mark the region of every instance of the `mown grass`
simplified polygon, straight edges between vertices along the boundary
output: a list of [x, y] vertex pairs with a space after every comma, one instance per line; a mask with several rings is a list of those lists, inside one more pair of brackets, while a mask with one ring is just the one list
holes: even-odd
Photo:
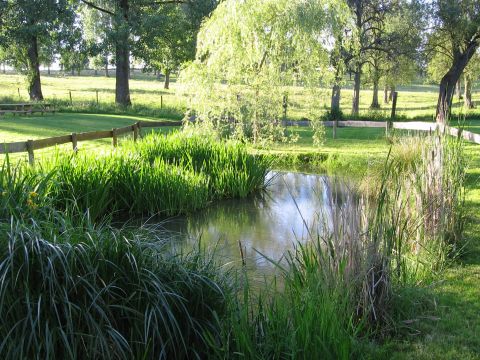
[[[150, 116], [177, 119], [181, 119], [188, 106], [188, 98], [182, 95], [177, 95], [176, 90], [180, 85], [172, 81], [171, 91], [163, 89], [163, 84], [150, 74], [137, 74], [130, 80], [131, 96], [134, 106], [128, 109], [115, 107], [114, 102], [115, 77], [100, 76], [42, 75], [42, 83], [43, 91], [47, 101], [54, 102], [64, 111], [125, 114]], [[397, 116], [401, 119], [420, 119], [428, 121], [433, 120], [438, 96], [438, 88], [434, 85], [419, 85], [398, 86], [399, 94], [397, 108]], [[287, 113], [287, 117], [291, 119], [299, 119], [308, 117], [309, 107], [312, 103], [318, 107], [327, 110], [330, 104], [330, 89], [322, 89], [314, 94], [300, 86], [293, 86], [284, 88], [289, 94], [289, 105]], [[11, 74], [0, 74], [0, 102], [15, 102], [28, 100], [24, 77], [19, 75]], [[371, 89], [366, 88], [361, 91], [360, 102], [360, 117], [367, 120], [389, 117], [391, 104], [381, 104], [381, 108], [377, 110], [370, 110], [372, 94]], [[350, 115], [353, 90], [351, 82], [347, 82], [342, 92], [341, 103], [341, 108], [347, 119]], [[474, 109], [464, 111], [462, 100], [454, 99], [454, 115], [464, 114], [470, 118], [479, 118], [480, 113]], [[475, 91], [472, 98], [476, 102], [480, 101], [480, 95]], [[97, 89], [99, 93], [99, 104], [96, 103], [96, 93]], [[70, 90], [72, 94], [73, 106], [70, 105]], [[163, 106], [159, 106], [163, 97]], [[20, 88], [20, 96], [17, 95]]]

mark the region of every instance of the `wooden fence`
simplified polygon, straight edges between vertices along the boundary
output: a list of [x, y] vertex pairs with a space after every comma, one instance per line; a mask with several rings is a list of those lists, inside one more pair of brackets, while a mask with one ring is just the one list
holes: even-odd
[[142, 128], [152, 128], [170, 126], [179, 126], [183, 123], [180, 121], [169, 121], [151, 122], [141, 121], [132, 125], [120, 128], [114, 128], [110, 130], [75, 133], [43, 139], [35, 140], [30, 140], [23, 142], [4, 143], [0, 148], [0, 154], [26, 152], [28, 152], [30, 165], [34, 163], [34, 151], [40, 149], [68, 143], [72, 143], [73, 150], [76, 151], [78, 147], [78, 142], [90, 140], [95, 140], [108, 138], [112, 138], [112, 145], [117, 146], [119, 136], [131, 133], [135, 141], [139, 138]]
[[[85, 132], [36, 140], [29, 140], [25, 142], [21, 142], [5, 143], [0, 149], [0, 154], [26, 152], [28, 152], [30, 165], [34, 163], [34, 150], [45, 148], [68, 143], [72, 143], [73, 150], [76, 151], [80, 141], [94, 140], [108, 138], [112, 138], [112, 145], [117, 146], [119, 136], [131, 133], [135, 142], [140, 136], [142, 128], [150, 128], [170, 126], [182, 126], [182, 121], [158, 122], [149, 122], [141, 121], [132, 125], [120, 128], [113, 128], [112, 130]], [[354, 127], [385, 128], [387, 132], [391, 129], [400, 129], [418, 131], [427, 131], [432, 132], [437, 130], [455, 137], [461, 137], [466, 140], [480, 145], [480, 134], [470, 132], [440, 124], [425, 122], [401, 122], [363, 121], [348, 120], [344, 121], [324, 121], [325, 127]], [[309, 126], [310, 122], [306, 120], [300, 121], [286, 121], [282, 124], [286, 126], [296, 125], [305, 126]]]

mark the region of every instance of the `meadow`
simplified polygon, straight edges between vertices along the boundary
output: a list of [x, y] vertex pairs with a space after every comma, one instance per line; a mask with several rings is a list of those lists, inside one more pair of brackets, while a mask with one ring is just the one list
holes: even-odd
[[[129, 109], [119, 109], [114, 106], [115, 88], [115, 77], [93, 76], [90, 71], [81, 76], [56, 73], [49, 76], [44, 73], [42, 77], [42, 87], [45, 99], [56, 104], [63, 113], [67, 111], [97, 113], [140, 115], [180, 120], [188, 106], [188, 98], [184, 95], [178, 95], [178, 89], [181, 85], [172, 80], [170, 90], [164, 90], [162, 81], [150, 74], [145, 74], [137, 70], [132, 76], [130, 84], [133, 107]], [[433, 85], [416, 84], [405, 86], [398, 86], [397, 118], [407, 120], [433, 120], [438, 96], [438, 87]], [[329, 108], [331, 89], [318, 89], [313, 93], [300, 86], [292, 86], [284, 89], [289, 94], [288, 101], [287, 118], [294, 120], [299, 120], [308, 116], [308, 105], [312, 103], [325, 111]], [[0, 102], [15, 101], [27, 101], [28, 97], [23, 76], [14, 74], [0, 74]], [[360, 92], [360, 118], [376, 119], [389, 118], [391, 110], [391, 104], [381, 104], [381, 108], [376, 110], [370, 109], [372, 90], [366, 87]], [[341, 108], [345, 117], [349, 118], [353, 91], [351, 81], [346, 79], [341, 98]], [[480, 113], [475, 109], [463, 111], [463, 101], [455, 98], [453, 105], [453, 118], [462, 115], [469, 117], [477, 117]], [[473, 90], [473, 101], [480, 101], [480, 95]], [[383, 100], [383, 92], [380, 90], [379, 97]], [[70, 101], [71, 92], [73, 107]]]
[[[323, 146], [312, 145], [312, 129], [292, 126], [287, 131], [299, 137], [296, 143], [275, 144], [267, 148], [214, 139], [197, 132], [178, 133], [176, 128], [163, 128], [135, 143], [125, 137], [114, 150], [108, 140], [82, 143], [76, 155], [65, 147], [46, 149], [33, 169], [16, 157], [4, 157], [0, 181], [0, 256], [0, 277], [8, 280], [0, 288], [1, 313], [0, 352], [11, 358], [79, 358], [75, 354], [104, 358], [199, 357], [222, 358], [368, 358], [475, 359], [480, 348], [477, 336], [479, 329], [478, 288], [475, 283], [480, 267], [478, 224], [480, 209], [478, 146], [442, 138], [440, 151], [435, 138], [402, 132], [385, 139], [384, 128], [341, 128], [334, 140], [328, 128]], [[113, 226], [111, 221], [157, 215], [163, 217], [197, 211], [222, 198], [241, 198], [262, 190], [267, 171], [273, 167], [306, 171], [341, 173], [356, 180], [359, 192], [365, 194], [364, 202], [346, 217], [340, 213], [332, 234], [312, 234], [310, 244], [286, 255], [288, 266], [277, 264], [281, 276], [261, 289], [252, 289], [245, 271], [228, 269], [199, 248], [185, 253], [172, 253], [163, 234], [146, 227]], [[160, 82], [144, 74], [134, 74], [131, 85], [134, 108], [126, 110], [113, 106], [114, 79], [94, 76], [44, 76], [44, 92], [48, 101], [56, 101], [62, 112], [42, 116], [0, 117], [0, 142], [21, 141], [83, 131], [102, 130], [129, 125], [137, 121], [182, 119], [187, 99], [175, 96], [175, 82], [171, 91], [164, 91]], [[434, 86], [416, 85], [399, 89], [399, 107], [401, 119], [431, 119], [437, 94]], [[26, 100], [24, 92], [14, 98], [22, 79], [16, 75], [0, 75], [0, 98], [11, 101]], [[305, 104], [313, 100], [300, 88], [293, 88], [288, 116], [297, 120], [305, 116]], [[454, 115], [452, 123], [480, 133], [480, 118], [473, 109], [467, 116]], [[368, 108], [371, 91], [362, 91], [361, 116], [378, 118], [389, 113], [388, 106], [373, 114]], [[443, 153], [441, 176], [432, 173], [437, 151]], [[349, 108], [351, 89], [343, 92], [342, 106]], [[327, 106], [329, 98], [327, 91], [320, 100]], [[69, 85], [72, 89], [73, 106], [69, 105]], [[93, 309], [88, 315], [80, 309]]]

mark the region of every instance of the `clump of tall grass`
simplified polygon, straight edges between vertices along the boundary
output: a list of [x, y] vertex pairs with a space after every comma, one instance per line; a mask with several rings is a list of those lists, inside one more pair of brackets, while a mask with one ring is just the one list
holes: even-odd
[[374, 192], [356, 199], [342, 199], [342, 206], [333, 205], [331, 223], [317, 231], [310, 229], [311, 241], [286, 255], [286, 264], [276, 263], [281, 275], [258, 296], [247, 282], [231, 302], [231, 314], [223, 338], [224, 346], [218, 349], [219, 354], [232, 353], [251, 358], [351, 358], [355, 351], [355, 342], [363, 336], [372, 335], [382, 337], [395, 330], [405, 308], [397, 309], [399, 289], [416, 286], [428, 280], [445, 264], [447, 257], [461, 237], [463, 214], [463, 189], [464, 165], [461, 140], [435, 136], [403, 140], [392, 149], [379, 173]]
[[272, 160], [249, 154], [245, 145], [238, 142], [229, 141], [225, 142], [219, 141], [211, 136], [206, 135], [202, 136], [190, 134], [186, 132], [178, 132], [165, 136], [160, 136], [153, 134], [145, 137], [140, 144], [131, 143], [125, 146], [139, 153], [142, 158], [147, 159], [152, 163], [155, 159], [160, 158], [169, 163], [178, 165], [187, 163], [191, 165], [195, 172], [205, 173], [210, 179], [210, 187], [216, 197], [244, 197], [253, 192], [263, 188], [265, 178]]
[[46, 201], [55, 208], [83, 213], [88, 212], [91, 219], [96, 221], [106, 216], [151, 216], [156, 215], [169, 216], [191, 212], [206, 206], [213, 200], [230, 197], [244, 197], [264, 187], [270, 161], [249, 154], [245, 146], [239, 143], [227, 142], [219, 142], [211, 138], [205, 138], [178, 133], [167, 136], [153, 134], [138, 142], [128, 142], [123, 146], [103, 154], [87, 153], [58, 154], [50, 158], [43, 158], [33, 169], [24, 164], [11, 164], [8, 160], [4, 162], [0, 180], [2, 216], [7, 218], [11, 215], [25, 216], [43, 207], [41, 200]]
[[168, 359], [201, 358], [208, 355], [209, 340], [220, 338], [220, 321], [226, 310], [225, 290], [229, 288], [218, 268], [203, 254], [174, 255], [162, 249], [162, 242], [150, 233], [133, 235], [107, 228], [68, 228], [60, 231], [52, 222], [27, 224], [13, 220], [10, 224], [1, 223], [0, 248], [0, 352], [7, 359], [81, 359], [85, 358], [118, 359]]

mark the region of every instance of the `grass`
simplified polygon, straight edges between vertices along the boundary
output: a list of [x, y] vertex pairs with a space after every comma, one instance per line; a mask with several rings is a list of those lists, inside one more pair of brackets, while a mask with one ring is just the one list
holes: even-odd
[[[480, 350], [478, 336], [480, 320], [477, 283], [480, 272], [479, 221], [480, 207], [478, 145], [467, 145], [465, 152], [472, 165], [467, 174], [467, 187], [466, 202], [469, 215], [465, 236], [470, 242], [466, 245], [462, 256], [453, 260], [448, 268], [439, 270], [434, 279], [428, 286], [411, 289], [407, 286], [399, 294], [398, 304], [408, 308], [398, 314], [397, 321], [401, 324], [408, 324], [400, 334], [384, 343], [351, 344], [348, 339], [356, 328], [351, 326], [351, 333], [343, 331], [338, 332], [338, 324], [344, 322], [345, 318], [326, 317], [327, 309], [332, 315], [331, 306], [342, 306], [337, 297], [317, 296], [326, 292], [317, 292], [315, 277], [319, 274], [312, 273], [312, 280], [306, 288], [289, 290], [289, 299], [276, 300], [269, 297], [263, 300], [255, 298], [239, 317], [233, 319], [232, 331], [244, 339], [232, 338], [233, 332], [227, 332], [224, 336], [230, 336], [229, 347], [222, 349], [228, 352], [237, 349], [248, 354], [286, 354], [302, 358], [302, 353], [296, 353], [291, 349], [300, 349], [309, 344], [316, 344], [334, 357], [343, 357], [354, 348], [358, 348], [358, 354], [367, 357], [406, 359], [412, 358], [427, 359], [476, 359]], [[256, 152], [286, 156], [284, 166], [301, 165], [307, 160], [316, 159], [313, 163], [334, 170], [342, 169], [350, 174], [364, 171], [369, 166], [374, 166], [385, 159], [390, 145], [384, 138], [383, 129], [339, 129], [339, 139], [332, 140], [329, 128], [326, 142], [320, 149], [311, 145], [311, 133], [309, 129], [293, 128], [301, 137], [297, 144], [279, 145], [271, 149], [252, 149]], [[431, 119], [436, 98], [436, 89], [424, 86], [414, 86], [400, 90], [399, 105], [401, 115], [408, 119], [419, 118]], [[22, 141], [25, 134], [36, 134], [35, 123], [28, 124], [22, 131], [15, 133], [15, 123], [29, 118], [6, 118], [0, 120], [13, 123], [9, 135]], [[295, 105], [289, 114], [294, 118], [302, 118], [307, 97], [300, 90], [290, 99]], [[158, 93], [148, 87], [152, 84], [144, 84], [138, 83], [137, 101], [148, 110], [158, 108], [158, 104], [145, 102], [141, 98], [146, 94], [158, 97]], [[94, 84], [102, 79], [88, 77], [84, 79], [86, 108], [92, 111], [90, 96], [94, 94], [94, 90], [86, 88], [88, 82]], [[480, 133], [480, 122], [474, 110], [465, 123], [466, 129]], [[36, 188], [18, 186], [18, 191], [24, 194], [20, 201], [23, 205], [33, 200], [29, 194]], [[92, 126], [97, 126], [101, 118], [107, 118], [115, 123], [119, 117], [90, 115], [81, 115], [86, 117], [93, 116]], [[323, 331], [314, 339], [308, 337], [313, 333], [309, 328], [319, 323], [324, 324]], [[337, 347], [325, 342], [329, 330], [336, 335], [334, 340], [344, 344]], [[53, 93], [65, 83], [65, 79], [55, 79], [50, 86]], [[362, 94], [362, 110], [368, 115], [368, 91]], [[63, 123], [56, 124], [53, 116], [49, 127], [53, 131], [62, 131]], [[348, 90], [344, 91], [343, 106], [349, 107]], [[291, 309], [299, 308], [306, 311], [292, 314]], [[260, 305], [264, 307], [262, 312], [253, 313]], [[218, 339], [214, 336], [207, 339], [210, 344]], [[8, 90], [10, 96], [14, 86], [9, 85]], [[10, 213], [14, 207], [10, 206], [4, 213]], [[299, 276], [307, 275], [302, 267]], [[142, 94], [140, 90], [144, 85], [147, 90]], [[309, 315], [302, 324], [304, 314]], [[276, 315], [279, 322], [272, 321]], [[337, 354], [331, 349], [340, 349]], [[106, 104], [104, 109], [108, 110], [110, 105]], [[311, 348], [309, 355], [316, 350]], [[295, 322], [286, 322], [293, 318]]]
[[60, 233], [54, 223], [32, 221], [28, 224], [13, 222], [1, 225], [0, 248], [0, 315], [2, 319], [0, 326], [0, 351], [6, 359], [81, 359], [85, 358], [128, 359], [204, 357], [208, 352], [207, 339], [217, 336], [221, 330], [219, 319], [226, 310], [226, 293], [228, 288], [219, 275], [219, 269], [203, 255], [195, 254], [173, 256], [162, 248], [163, 240], [150, 233], [132, 235], [125, 231], [99, 227], [64, 228]]
[[[42, 86], [45, 98], [49, 101], [57, 103], [63, 111], [98, 113], [112, 113], [149, 116], [176, 119], [181, 119], [188, 105], [188, 99], [182, 95], [177, 95], [176, 89], [180, 86], [173, 81], [171, 90], [163, 90], [163, 83], [158, 81], [154, 76], [137, 72], [130, 81], [131, 96], [134, 106], [130, 109], [117, 108], [114, 103], [115, 78], [100, 76], [42, 75]], [[398, 117], [402, 119], [420, 119], [428, 121], [433, 120], [438, 94], [437, 86], [417, 84], [419, 85], [398, 86], [399, 95], [398, 99], [397, 112]], [[287, 116], [293, 120], [307, 117], [309, 104], [314, 103], [321, 108], [328, 108], [330, 100], [330, 89], [324, 89], [318, 94], [313, 95], [301, 87], [291, 87], [284, 89], [289, 92], [289, 106]], [[13, 74], [0, 74], [0, 102], [13, 101], [28, 101], [28, 96], [26, 89], [25, 80], [22, 76]], [[382, 104], [380, 110], [371, 111], [370, 106], [373, 91], [367, 88], [361, 91], [360, 102], [360, 117], [369, 119], [389, 116], [391, 104]], [[350, 111], [353, 91], [351, 81], [347, 83], [342, 91], [341, 108], [348, 118]], [[455, 98], [454, 111], [455, 116], [463, 112], [469, 117], [478, 118], [480, 113], [474, 109], [465, 112], [461, 108], [463, 103]], [[480, 94], [474, 91], [472, 99], [476, 102], [480, 101]], [[99, 105], [96, 104], [96, 90], [99, 90]], [[74, 106], [70, 106], [70, 90], [72, 94]], [[159, 106], [163, 97], [163, 107]], [[20, 88], [20, 96], [17, 94]]]
[[60, 210], [77, 212], [81, 214], [88, 212], [91, 219], [97, 222], [104, 217], [133, 216], [169, 216], [188, 213], [206, 206], [213, 200], [229, 197], [244, 197], [264, 187], [264, 181], [269, 165], [268, 161], [249, 154], [245, 145], [237, 143], [220, 143], [211, 138], [179, 133], [174, 133], [166, 136], [153, 134], [137, 142], [126, 142], [123, 146], [103, 152], [58, 153], [54, 156], [46, 156], [33, 168], [23, 163], [11, 164], [8, 156], [4, 163], [0, 180], [0, 203], [4, 218], [13, 213], [20, 215], [42, 210], [44, 201], [50, 201], [50, 205]]

